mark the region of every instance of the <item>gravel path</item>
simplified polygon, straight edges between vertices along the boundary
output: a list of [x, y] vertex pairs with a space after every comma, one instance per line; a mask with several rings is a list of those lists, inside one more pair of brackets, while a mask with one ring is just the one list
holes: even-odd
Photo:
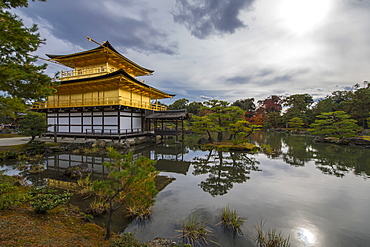
[[16, 137], [12, 138], [0, 138], [0, 146], [10, 146], [23, 144], [28, 143], [31, 138], [29, 137]]

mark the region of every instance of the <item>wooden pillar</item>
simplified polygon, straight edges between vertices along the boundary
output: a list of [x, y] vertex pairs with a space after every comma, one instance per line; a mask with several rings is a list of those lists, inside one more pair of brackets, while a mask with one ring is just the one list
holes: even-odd
[[57, 143], [57, 126], [58, 125], [54, 124], [54, 142]]
[[176, 142], [178, 142], [178, 121], [176, 118], [175, 122], [176, 120], [176, 131], [175, 129]]
[[182, 141], [184, 141], [184, 126], [183, 121], [185, 120], [181, 119], [181, 123], [182, 127], [181, 125], [182, 135]]
[[118, 119], [117, 124], [118, 122], [117, 130], [118, 128], [118, 138], [120, 143], [121, 141], [121, 107], [119, 106], [117, 110], [117, 115]]

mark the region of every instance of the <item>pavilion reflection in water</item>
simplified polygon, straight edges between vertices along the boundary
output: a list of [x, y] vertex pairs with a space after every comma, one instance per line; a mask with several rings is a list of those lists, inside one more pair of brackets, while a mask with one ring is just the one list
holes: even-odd
[[191, 162], [184, 160], [184, 156], [188, 151], [186, 147], [182, 144], [174, 144], [174, 146], [171, 146], [165, 143], [160, 144], [162, 145], [156, 145], [152, 151], [150, 158], [157, 161], [155, 166], [158, 171], [166, 172], [171, 173], [176, 173], [186, 175], [189, 169]]
[[[78, 154], [59, 154], [47, 157], [45, 174], [48, 179], [48, 185], [54, 187], [63, 189], [76, 190], [77, 188], [77, 180], [64, 175], [66, 170], [71, 167], [77, 167], [82, 165], [86, 175], [90, 173], [93, 179], [97, 179], [106, 176], [110, 171], [102, 164], [112, 162], [112, 159], [103, 156], [99, 156]], [[134, 154], [134, 158], [141, 156], [144, 156], [156, 161], [155, 167], [158, 171], [162, 172], [182, 174], [186, 175], [189, 169], [191, 162], [185, 161], [184, 158], [184, 154], [187, 153], [187, 149], [183, 145], [175, 144], [175, 146], [170, 146], [166, 144], [152, 146], [151, 150], [146, 149]], [[168, 178], [168, 182], [161, 181], [168, 185], [174, 178]], [[160, 176], [163, 178], [168, 176]], [[161, 186], [161, 190], [165, 187]]]

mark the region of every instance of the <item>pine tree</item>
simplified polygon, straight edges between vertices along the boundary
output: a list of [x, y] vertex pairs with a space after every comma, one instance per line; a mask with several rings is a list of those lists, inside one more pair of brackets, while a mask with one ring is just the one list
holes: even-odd
[[46, 64], [39, 65], [35, 65], [36, 58], [29, 53], [35, 52], [45, 40], [41, 38], [36, 24], [29, 28], [24, 26], [21, 19], [7, 10], [11, 8], [22, 7], [28, 7], [28, 0], [4, 0], [0, 2], [0, 86], [0, 90], [6, 95], [22, 99], [25, 101], [42, 99], [51, 94], [55, 90], [51, 87], [56, 83], [49, 77], [43, 73], [46, 68]]

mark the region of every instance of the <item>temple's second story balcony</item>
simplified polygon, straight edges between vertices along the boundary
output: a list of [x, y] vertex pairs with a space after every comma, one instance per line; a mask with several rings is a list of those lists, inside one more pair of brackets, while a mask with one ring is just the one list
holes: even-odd
[[97, 66], [95, 67], [79, 68], [74, 70], [66, 71], [61, 71], [60, 74], [60, 80], [63, 81], [68, 80], [72, 80], [84, 78], [94, 77], [107, 74], [113, 72], [118, 69], [112, 67], [106, 66]]
[[[60, 71], [60, 80], [63, 81], [79, 79], [85, 78], [89, 78], [107, 74], [111, 73], [117, 70], [118, 69], [113, 67], [107, 66], [97, 66], [95, 67], [89, 67], [66, 71]], [[140, 83], [145, 83], [145, 81], [137, 78], [135, 76], [131, 75], [133, 77], [138, 81], [142, 82]]]
[[60, 100], [40, 102], [36, 102], [32, 105], [32, 109], [50, 109], [54, 108], [75, 107], [82, 107], [97, 106], [120, 105], [132, 107], [157, 111], [163, 111], [167, 110], [167, 106], [163, 105], [159, 103], [155, 103], [145, 102], [128, 98], [122, 97], [105, 97], [101, 98], [81, 99]]

